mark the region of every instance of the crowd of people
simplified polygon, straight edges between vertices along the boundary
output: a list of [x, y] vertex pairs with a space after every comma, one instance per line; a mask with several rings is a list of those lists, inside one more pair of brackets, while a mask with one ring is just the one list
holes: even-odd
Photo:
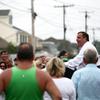
[[0, 54], [0, 94], [0, 100], [100, 100], [100, 96], [99, 95], [100, 89], [99, 85], [100, 81], [99, 75], [100, 73], [100, 69], [97, 65], [98, 59], [98, 52], [94, 45], [93, 44], [89, 42], [89, 35], [85, 32], [81, 31], [77, 33], [77, 38], [76, 38], [78, 49], [79, 47], [79, 52], [74, 58], [70, 59], [68, 57], [68, 53], [66, 50], [62, 50], [57, 56], [53, 57], [48, 57], [44, 55], [39, 57], [35, 57], [35, 55], [33, 52], [33, 48], [31, 44], [27, 43], [21, 43], [18, 47], [16, 58], [12, 60], [6, 50], [1, 51]]

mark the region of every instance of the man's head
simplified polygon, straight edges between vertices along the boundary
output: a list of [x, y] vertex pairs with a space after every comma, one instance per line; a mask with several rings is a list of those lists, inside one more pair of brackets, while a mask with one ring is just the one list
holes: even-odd
[[92, 49], [87, 49], [84, 51], [84, 55], [83, 59], [85, 64], [94, 63], [95, 64], [97, 62], [98, 58], [98, 54], [96, 50]]
[[7, 60], [9, 57], [8, 52], [6, 50], [2, 50], [0, 53], [0, 58], [3, 60]]
[[81, 31], [77, 33], [77, 38], [76, 39], [78, 47], [82, 47], [88, 40], [89, 42], [89, 35], [85, 32]]
[[32, 61], [34, 57], [33, 48], [31, 44], [27, 43], [21, 43], [18, 48], [17, 57], [19, 61], [23, 61], [27, 60], [28, 61]]

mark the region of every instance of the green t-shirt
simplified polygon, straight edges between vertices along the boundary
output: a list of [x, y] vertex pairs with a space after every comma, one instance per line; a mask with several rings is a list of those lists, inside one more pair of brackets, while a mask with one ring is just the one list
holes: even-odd
[[19, 67], [14, 66], [12, 69], [12, 76], [9, 84], [5, 92], [6, 96], [6, 100], [43, 100], [43, 92], [40, 88], [38, 82], [36, 78], [36, 68], [34, 67], [30, 67], [32, 68], [25, 70], [17, 68]]

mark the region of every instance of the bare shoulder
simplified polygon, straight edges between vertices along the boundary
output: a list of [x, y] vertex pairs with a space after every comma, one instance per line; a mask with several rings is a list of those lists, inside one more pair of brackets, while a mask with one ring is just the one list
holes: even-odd
[[4, 90], [6, 88], [11, 78], [11, 71], [12, 73], [11, 68], [9, 68], [5, 70], [0, 74], [0, 79], [2, 83]]
[[11, 73], [11, 68], [9, 68], [5, 70], [1, 73], [1, 77], [4, 78], [9, 77], [9, 76]]
[[39, 69], [38, 68], [36, 72], [38, 72], [36, 74], [38, 82], [42, 90], [44, 91], [47, 83], [51, 80], [52, 80], [49, 74], [45, 71]]
[[48, 72], [41, 70], [37, 70], [37, 78], [39, 82], [40, 86], [40, 87], [43, 91], [47, 91], [52, 98], [54, 100], [62, 100], [60, 92], [54, 82], [51, 77], [48, 73]]

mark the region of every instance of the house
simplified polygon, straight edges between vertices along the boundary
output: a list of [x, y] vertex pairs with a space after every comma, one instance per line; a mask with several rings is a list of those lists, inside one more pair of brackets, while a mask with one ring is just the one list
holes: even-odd
[[0, 21], [5, 22], [3, 23], [10, 24], [11, 26], [12, 22], [12, 15], [10, 10], [0, 10]]
[[0, 37], [5, 40], [9, 43], [10, 42], [16, 46], [20, 44], [22, 42], [31, 42], [31, 35], [29, 33], [22, 30], [12, 25], [12, 18], [11, 11], [9, 10], [0, 10]]
[[[13, 19], [12, 14], [10, 10], [0, 10], [0, 38], [1, 38], [6, 41], [6, 42], [3, 43], [6, 43], [5, 46], [7, 46], [7, 41], [9, 44], [11, 42], [14, 46], [18, 46], [19, 44], [23, 42], [27, 42], [32, 43], [32, 35], [25, 31], [17, 27], [12, 25], [12, 17]], [[43, 41], [37, 37], [35, 37], [35, 48], [39, 48], [42, 47], [41, 41]], [[3, 45], [0, 46], [2, 49], [3, 47]]]

